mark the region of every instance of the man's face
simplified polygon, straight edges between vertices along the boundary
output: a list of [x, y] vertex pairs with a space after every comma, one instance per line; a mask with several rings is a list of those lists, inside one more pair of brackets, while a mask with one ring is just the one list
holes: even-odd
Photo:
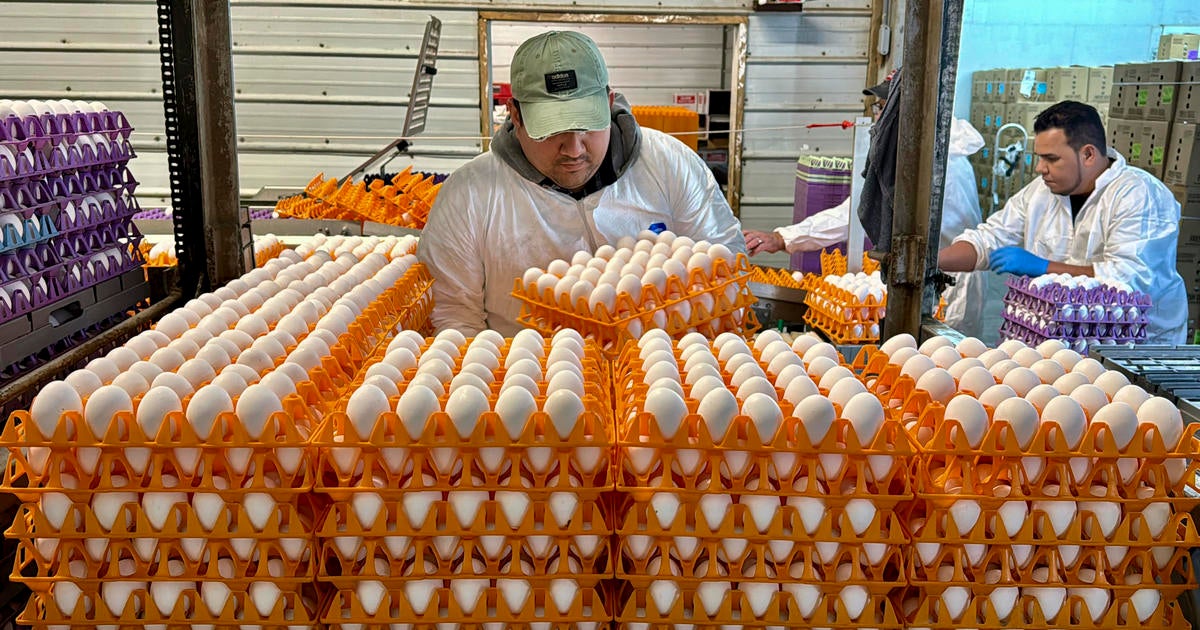
[[1091, 145], [1086, 145], [1077, 151], [1070, 146], [1063, 131], [1057, 128], [1051, 128], [1036, 134], [1034, 141], [1034, 152], [1039, 158], [1036, 170], [1050, 190], [1055, 194], [1062, 195], [1089, 193], [1094, 188], [1095, 176], [1089, 176], [1090, 167], [1097, 153], [1096, 148]]
[[535, 168], [561, 188], [572, 191], [579, 191], [600, 168], [608, 150], [611, 128], [598, 131], [569, 131], [552, 135], [540, 141], [529, 136], [518, 112], [510, 103], [509, 108], [519, 142], [526, 157]]
[[875, 103], [872, 106], [872, 114], [873, 118], [877, 121], [881, 115], [885, 107], [886, 107], [887, 99], [877, 99]]

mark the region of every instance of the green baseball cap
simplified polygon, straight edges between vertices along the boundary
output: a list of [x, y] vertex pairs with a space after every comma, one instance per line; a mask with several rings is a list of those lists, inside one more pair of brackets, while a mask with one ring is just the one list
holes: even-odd
[[581, 33], [566, 31], [550, 31], [527, 40], [517, 49], [511, 64], [512, 96], [519, 101], [522, 120], [530, 137], [539, 140], [558, 133], [575, 130], [596, 131], [609, 128], [611, 119], [608, 92], [608, 75], [605, 62], [594, 41]]

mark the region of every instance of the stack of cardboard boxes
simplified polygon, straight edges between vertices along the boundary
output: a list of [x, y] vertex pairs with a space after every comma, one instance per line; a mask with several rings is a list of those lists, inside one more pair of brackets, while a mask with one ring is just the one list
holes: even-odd
[[[985, 136], [986, 148], [971, 157], [976, 173], [981, 205], [985, 214], [1002, 207], [1006, 199], [1036, 177], [1036, 161], [1031, 145], [1026, 147], [1023, 172], [1018, 170], [1010, 177], [995, 177], [993, 148], [997, 131], [1007, 123], [1016, 123], [1024, 128], [1032, 140], [1034, 121], [1039, 113], [1052, 104], [1066, 99], [1090, 103], [1099, 110], [1103, 118], [1107, 118], [1113, 75], [1112, 67], [1092, 67], [1072, 66], [1055, 68], [1027, 68], [986, 70], [973, 73], [970, 121]], [[1007, 130], [999, 140], [1002, 148], [1020, 139], [1020, 133]]]
[[1114, 70], [1114, 82], [1110, 110], [1113, 117], [1109, 122], [1110, 144], [1132, 164], [1149, 172], [1166, 183], [1183, 208], [1176, 265], [1189, 290], [1189, 328], [1194, 336], [1200, 322], [1200, 144], [1197, 140], [1197, 129], [1200, 124], [1200, 61], [1159, 60], [1154, 62], [1117, 65]]

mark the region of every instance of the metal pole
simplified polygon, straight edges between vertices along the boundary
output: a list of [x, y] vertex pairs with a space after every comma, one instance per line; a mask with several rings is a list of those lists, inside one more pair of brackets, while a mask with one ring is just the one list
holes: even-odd
[[205, 238], [209, 253], [208, 276], [217, 287], [244, 274], [242, 227], [245, 222], [240, 219], [238, 169], [231, 43], [230, 6], [228, 0], [193, 0], [197, 119]]
[[961, 22], [962, 0], [908, 0], [905, 22], [904, 65], [901, 87], [895, 196], [892, 223], [892, 249], [888, 259], [888, 315], [885, 322], [884, 339], [902, 333], [919, 336], [922, 312], [932, 312], [933, 290], [926, 290], [925, 278], [936, 266], [936, 256], [954, 80], [957, 62], [957, 43]]

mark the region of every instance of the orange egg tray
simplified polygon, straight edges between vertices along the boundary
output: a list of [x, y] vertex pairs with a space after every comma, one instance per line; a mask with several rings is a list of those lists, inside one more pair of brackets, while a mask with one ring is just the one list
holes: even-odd
[[414, 263], [392, 288], [396, 290], [396, 301], [397, 318], [388, 321], [393, 327], [408, 330], [424, 331], [429, 325], [429, 320], [433, 307], [432, 283], [433, 279], [427, 267], [422, 263]]
[[804, 613], [788, 591], [778, 591], [773, 594], [762, 615], [755, 615], [747, 595], [735, 588], [727, 592], [710, 614], [705, 609], [702, 597], [698, 592], [699, 582], [680, 582], [680, 592], [665, 612], [661, 612], [648, 591], [648, 584], [624, 589], [617, 599], [618, 613], [616, 620], [621, 627], [630, 627], [634, 624], [648, 624], [654, 627], [686, 625], [699, 628], [732, 627], [762, 628], [767, 627], [810, 628], [818, 627], [899, 629], [903, 627], [895, 606], [887, 597], [888, 586], [879, 586], [868, 583], [858, 584], [868, 591], [861, 614], [852, 616], [839, 596], [844, 584], [821, 584], [821, 595], [813, 610]]
[[375, 180], [368, 185], [363, 182], [347, 181], [339, 186], [336, 178], [325, 179], [322, 172], [307, 184], [302, 194], [278, 200], [275, 210], [280, 216], [307, 219], [341, 219], [355, 221], [371, 221], [415, 229], [423, 228], [441, 185], [433, 183], [433, 177], [413, 173], [411, 165], [386, 183], [382, 180]]
[[[315, 431], [312, 443], [318, 450], [318, 465], [323, 474], [317, 480], [315, 489], [340, 501], [366, 489], [391, 499], [405, 492], [424, 490], [449, 491], [466, 487], [497, 490], [558, 490], [581, 492], [611, 489], [611, 425], [596, 407], [601, 404], [591, 397], [585, 399], [585, 411], [566, 440], [558, 437], [546, 412], [534, 412], [520, 437], [512, 440], [494, 411], [483, 413], [470, 436], [460, 438], [446, 412], [433, 413], [420, 438], [413, 440], [392, 412], [385, 413], [368, 440], [361, 441], [343, 414], [333, 414]], [[354, 450], [338, 453], [340, 448], [357, 449], [363, 464], [363, 474], [339, 464], [339, 458], [353, 456]], [[350, 447], [342, 447], [338, 435], [351, 436]], [[390, 452], [398, 458], [399, 465], [388, 465]], [[361, 480], [375, 478], [374, 482], [364, 487]]]
[[[662, 328], [675, 339], [694, 329], [712, 338], [725, 331], [749, 336], [760, 328], [752, 309], [746, 308], [757, 300], [748, 287], [751, 278], [750, 265], [745, 255], [739, 253], [732, 266], [723, 260], [713, 260], [713, 274], [707, 275], [700, 269], [689, 270], [688, 278], [668, 277], [665, 291], [661, 292], [651, 285], [643, 286], [641, 302], [635, 302], [629, 294], [622, 292], [617, 295], [613, 314], [600, 304], [598, 312], [592, 312], [583, 298], [573, 305], [561, 303], [550, 288], [539, 294], [534, 286], [526, 286], [521, 278], [515, 278], [512, 296], [523, 303], [518, 322], [549, 336], [562, 328], [574, 328], [587, 339], [594, 339], [607, 359], [612, 359], [619, 355], [624, 344], [636, 341], [645, 329]], [[713, 303], [711, 309], [694, 302], [706, 295]], [[690, 310], [690, 316], [681, 316], [681, 309]], [[646, 303], [653, 303], [655, 307], [645, 308]], [[630, 315], [618, 318], [623, 312]]]
[[[935, 507], [932, 501], [926, 501], [927, 516], [925, 525], [918, 531], [912, 532], [911, 541], [934, 543], [949, 542], [967, 544], [1121, 546], [1134, 548], [1167, 546], [1200, 547], [1200, 539], [1193, 516], [1185, 512], [1172, 513], [1158, 536], [1152, 534], [1139, 507], [1129, 504], [1109, 536], [1103, 536], [1100, 522], [1093, 512], [1079, 508], [1062, 535], [1056, 535], [1050, 519], [1043, 510], [1030, 508], [1019, 530], [1011, 536], [1003, 526], [991, 524], [1000, 523], [999, 504], [1003, 499], [977, 500], [982, 505], [978, 521], [966, 534], [961, 534], [954, 523], [950, 507]], [[962, 497], [945, 496], [945, 504], [949, 503]], [[965, 499], [974, 504], [977, 499]], [[1047, 502], [1054, 499], [1039, 499]], [[1073, 498], [1063, 502], [1074, 502]]]
[[1161, 600], [1144, 622], [1131, 613], [1133, 604], [1126, 596], [1114, 596], [1100, 620], [1093, 620], [1090, 614], [1075, 614], [1087, 610], [1085, 601], [1079, 596], [1067, 595], [1057, 615], [1047, 620], [1036, 596], [1019, 594], [1010, 613], [1002, 617], [987, 597], [995, 587], [976, 586], [974, 592], [957, 621], [953, 619], [940, 598], [943, 589], [931, 587], [918, 597], [913, 610], [907, 616], [907, 627], [923, 627], [948, 630], [969, 627], [984, 630], [1003, 630], [1013, 628], [1027, 628], [1033, 630], [1049, 630], [1055, 628], [1070, 628], [1084, 630], [1132, 629], [1141, 628], [1160, 630], [1183, 630], [1192, 627], [1176, 602]]
[[[355, 590], [338, 590], [328, 602], [321, 616], [321, 622], [330, 625], [362, 624], [375, 627], [384, 624], [406, 623], [421, 628], [431, 628], [435, 624], [449, 624], [459, 628], [473, 627], [477, 624], [500, 624], [506, 628], [523, 628], [535, 623], [568, 624], [572, 629], [589, 622], [609, 623], [613, 617], [612, 608], [603, 588], [581, 586], [569, 601], [555, 602], [550, 593], [551, 580], [526, 579], [528, 589], [526, 598], [518, 598], [510, 593], [507, 599], [500, 585], [492, 585], [482, 589], [473, 609], [464, 610], [448, 585], [435, 588], [427, 602], [415, 607], [403, 588], [388, 588], [373, 615], [368, 613]], [[510, 577], [502, 586], [516, 585]]]
[[166, 541], [198, 536], [211, 541], [235, 539], [255, 540], [310, 539], [314, 531], [309, 507], [302, 511], [287, 503], [276, 503], [269, 512], [254, 520], [243, 504], [234, 501], [246, 499], [239, 497], [226, 503], [219, 513], [211, 517], [212, 526], [207, 526], [190, 505], [178, 504], [168, 512], [161, 528], [154, 527], [145, 511], [136, 503], [124, 504], [115, 514], [111, 527], [105, 528], [87, 503], [74, 503], [67, 509], [63, 526], [56, 528], [34, 504], [22, 504], [12, 525], [5, 533], [7, 537], [33, 543], [40, 539], [52, 538], [62, 541], [115, 540], [144, 539]]
[[[1117, 593], [1129, 593], [1141, 588], [1152, 588], [1162, 593], [1164, 597], [1173, 597], [1191, 589], [1194, 584], [1189, 584], [1194, 568], [1189, 549], [1173, 548], [1169, 557], [1164, 556], [1161, 568], [1152, 548], [1130, 548], [1118, 564], [1110, 564], [1104, 547], [1082, 547], [1074, 563], [1068, 567], [1056, 545], [1035, 546], [1027, 563], [1021, 567], [1011, 549], [1004, 545], [988, 546], [979, 562], [973, 561], [970, 554], [961, 546], [948, 544], [933, 554], [933, 562], [925, 563], [910, 559], [906, 564], [909, 571], [908, 583], [915, 586], [983, 584], [986, 570], [1000, 570], [998, 584], [1033, 587], [1051, 585], [1103, 587]], [[1085, 568], [1095, 568], [1095, 578], [1090, 580], [1080, 577], [1080, 571]], [[1048, 568], [1046, 579], [1035, 579], [1033, 573], [1037, 567]], [[1140, 575], [1141, 581], [1134, 584], [1125, 584], [1127, 575]], [[948, 579], [939, 574], [939, 569], [951, 567], [954, 573]]]
[[[162, 615], [146, 589], [134, 590], [121, 615], [113, 615], [98, 594], [94, 591], [82, 594], [74, 609], [65, 615], [55, 602], [53, 593], [35, 592], [17, 619], [17, 623], [38, 628], [59, 627], [97, 628], [106, 625], [113, 627], [144, 627], [151, 624], [163, 624], [174, 627], [206, 624], [221, 627], [236, 627], [247, 625], [280, 628], [292, 626], [318, 627], [316, 589], [307, 585], [299, 585], [293, 590], [281, 590], [274, 607], [264, 616], [257, 610], [248, 591], [251, 584], [246, 583], [232, 587], [223, 609], [217, 614], [211, 614], [196, 588], [183, 591], [170, 614]], [[228, 585], [229, 580], [220, 580]]]
[[[827, 249], [822, 251], [820, 255], [821, 277], [832, 275], [844, 275], [848, 270], [848, 256], [839, 249]], [[864, 252], [862, 256], [862, 269], [863, 273], [870, 274], [878, 271], [880, 266], [879, 262], [871, 258]]]
[[277, 257], [284, 249], [283, 244], [277, 241], [273, 245], [267, 246], [260, 249], [256, 241], [254, 250], [255, 254], [255, 267], [263, 267], [270, 259]]
[[[208, 440], [201, 440], [180, 413], [169, 414], [155, 439], [148, 439], [129, 413], [118, 414], [104, 436], [98, 440], [78, 414], [69, 412], [51, 437], [43, 437], [23, 412], [16, 412], [5, 429], [4, 439], [11, 453], [0, 490], [16, 495], [23, 501], [35, 501], [45, 492], [64, 492], [63, 474], [75, 475], [80, 489], [165, 490], [214, 490], [218, 488], [214, 479], [221, 478], [235, 491], [260, 491], [283, 501], [312, 490], [314, 477], [306, 437], [286, 412], [277, 412], [268, 418], [268, 428], [259, 439], [251, 439], [233, 412], [219, 414]], [[44, 471], [40, 475], [24, 454], [27, 448], [47, 448], [52, 455]], [[130, 448], [146, 449], [150, 455], [148, 466], [142, 474], [134, 473], [125, 451]], [[79, 452], [99, 452], [95, 467], [81, 465]], [[180, 481], [177, 487], [164, 487], [160, 481], [164, 473], [175, 474]], [[128, 474], [128, 484], [115, 487], [112, 476]], [[303, 407], [296, 395], [288, 396], [292, 408]]]
[[751, 265], [751, 282], [801, 290], [805, 288], [804, 284], [797, 280], [792, 276], [791, 272], [785, 269], [755, 265]]
[[[356, 537], [370, 539], [385, 537], [430, 538], [449, 535], [463, 537], [500, 536], [512, 537], [533, 536], [571, 537], [580, 536], [609, 536], [613, 531], [611, 511], [605, 497], [589, 500], [577, 496], [573, 510], [556, 514], [548, 499], [530, 501], [523, 514], [505, 513], [503, 501], [493, 498], [478, 501], [476, 516], [466, 526], [445, 498], [431, 501], [422, 521], [414, 525], [404, 510], [403, 500], [383, 502], [374, 522], [366, 525], [360, 523], [355, 511], [356, 501], [339, 501], [332, 504], [317, 530], [317, 537], [324, 541], [339, 537]], [[559, 522], [567, 518], [565, 526]]]
[[[880, 544], [875, 547], [865, 547], [861, 544], [831, 544], [824, 548], [820, 545], [798, 544], [789, 549], [767, 543], [751, 543], [738, 540], [724, 541], [706, 540], [698, 544], [695, 556], [688, 558], [681, 557], [678, 549], [660, 547], [645, 558], [634, 557], [631, 541], [626, 538], [621, 540], [617, 578], [639, 584], [652, 579], [681, 579], [691, 581], [718, 580], [747, 580], [778, 583], [801, 581], [821, 582], [824, 578], [830, 581], [841, 564], [851, 564], [850, 582], [868, 582], [878, 587], [893, 587], [906, 585], [905, 552], [901, 549]], [[741, 577], [730, 577], [731, 572]]]
[[410, 542], [405, 556], [396, 558], [384, 541], [364, 541], [357, 550], [367, 554], [364, 558], [381, 559], [390, 565], [387, 574], [379, 575], [373, 562], [356, 562], [347, 559], [332, 545], [324, 545], [321, 556], [322, 566], [339, 566], [342, 570], [340, 575], [322, 571], [318, 580], [340, 589], [349, 588], [367, 579], [376, 579], [390, 585], [420, 579], [438, 579], [451, 580], [472, 577], [497, 578], [569, 578], [593, 586], [613, 575], [612, 556], [607, 545], [599, 546], [588, 556], [571, 539], [549, 540], [547, 549], [540, 549], [533, 539], [508, 539], [509, 557], [491, 559], [484, 557], [485, 545], [478, 539], [460, 539], [452, 536], [441, 539], [415, 539]]
[[[1021, 447], [1009, 424], [1003, 421], [991, 421], [979, 447], [973, 448], [968, 444], [959, 424], [952, 420], [944, 420], [945, 407], [931, 402], [923, 406], [919, 426], [933, 428], [933, 437], [921, 446], [927, 455], [943, 455], [1008, 457], [1031, 456], [1054, 457], [1085, 457], [1103, 460], [1130, 458], [1155, 462], [1171, 459], [1191, 460], [1200, 456], [1200, 427], [1186, 428], [1183, 438], [1173, 449], [1165, 446], [1160, 432], [1152, 425], [1140, 423], [1126, 448], [1118, 448], [1110, 430], [1105, 424], [1089, 423], [1077, 449], [1069, 447], [1061, 430], [1053, 423], [1040, 423], [1029, 445]], [[990, 419], [995, 411], [985, 405]]]
[[[853, 483], [853, 490], [842, 493], [894, 504], [913, 497], [909, 470], [916, 448], [898, 422], [885, 419], [873, 442], [862, 447], [850, 421], [835, 419], [824, 439], [815, 445], [809, 441], [802, 422], [786, 409], [781, 427], [771, 442], [762, 444], [748, 417], [737, 416], [722, 441], [713, 440], [702, 417], [695, 412], [685, 416], [679, 430], [670, 440], [663, 436], [653, 416], [643, 412], [618, 427], [618, 467], [617, 490], [625, 492], [656, 488], [751, 494], [790, 495], [794, 480], [803, 477], [825, 479], [829, 486], [841, 489], [847, 483]], [[751, 488], [751, 482], [761, 484], [764, 479], [776, 481], [783, 490]], [[740, 473], [729, 466], [734, 455], [746, 461]]]
[[[910, 540], [894, 509], [878, 507], [868, 521], [856, 524], [844, 505], [823, 505], [821, 513], [807, 523], [795, 507], [783, 504], [780, 496], [780, 505], [766, 522], [757, 521], [749, 505], [738, 503], [726, 505], [719, 521], [714, 522], [704, 515], [703, 499], [695, 496], [683, 498], [674, 519], [664, 523], [651, 500], [660, 493], [647, 493], [637, 499], [627, 498], [617, 505], [617, 532], [621, 537], [640, 536], [669, 545], [674, 537], [711, 541], [737, 539], [760, 543], [777, 541], [802, 543], [821, 542], [836, 542], [848, 545], [878, 543], [904, 547]], [[855, 524], [863, 532], [855, 534]]]

